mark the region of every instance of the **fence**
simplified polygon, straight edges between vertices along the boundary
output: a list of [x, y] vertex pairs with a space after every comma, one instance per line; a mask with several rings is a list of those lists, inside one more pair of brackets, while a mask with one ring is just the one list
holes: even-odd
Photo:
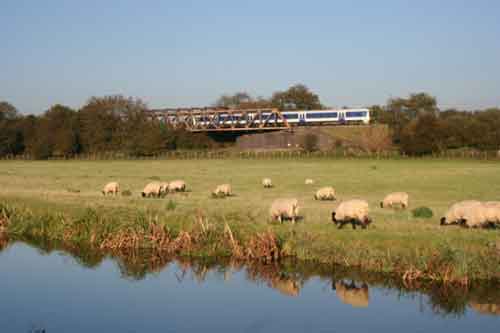
[[[320, 158], [318, 159], [340, 159], [344, 158], [355, 159], [463, 159], [486, 160], [500, 160], [500, 154], [496, 151], [475, 151], [471, 150], [467, 151], [445, 151], [440, 153], [418, 157], [405, 155], [395, 151], [370, 152], [339, 149], [340, 150], [308, 152], [299, 150], [273, 151], [235, 151], [231, 150], [179, 151], [170, 151], [164, 152], [151, 156], [135, 156], [120, 152], [108, 152], [89, 154], [81, 154], [73, 156], [61, 156], [48, 158], [48, 160], [85, 160], [83, 161], [100, 160], [191, 160], [214, 159], [258, 159], [283, 160], [308, 159]], [[14, 156], [10, 155], [2, 158], [0, 160], [33, 160], [28, 154]]]

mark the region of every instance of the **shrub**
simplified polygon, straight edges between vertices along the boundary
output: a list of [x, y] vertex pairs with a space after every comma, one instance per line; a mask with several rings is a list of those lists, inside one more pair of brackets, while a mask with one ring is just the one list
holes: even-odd
[[423, 206], [424, 207], [419, 207], [412, 210], [412, 214], [414, 218], [421, 218], [428, 219], [433, 217], [433, 212], [430, 208]]
[[305, 151], [309, 152], [316, 151], [318, 148], [318, 136], [314, 134], [310, 133], [309, 133], [305, 135], [303, 139], [303, 147]]
[[170, 211], [175, 210], [175, 209], [177, 205], [174, 201], [170, 200], [169, 200], [166, 206], [166, 210]]

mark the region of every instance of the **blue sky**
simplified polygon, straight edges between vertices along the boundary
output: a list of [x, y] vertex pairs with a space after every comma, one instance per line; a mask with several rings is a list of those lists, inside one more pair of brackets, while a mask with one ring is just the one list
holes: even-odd
[[319, 94], [324, 104], [332, 106], [363, 106], [385, 102], [389, 97], [404, 96], [412, 92], [426, 91], [437, 97], [441, 107], [478, 108], [500, 105], [500, 1], [425, 0], [415, 1], [333, 1], [258, 0], [248, 1], [227, 0], [198, 1], [112, 1], [0, 0], [0, 100], [8, 100], [24, 113], [41, 113], [56, 102], [78, 108], [91, 96], [118, 94], [140, 97], [152, 107], [200, 106], [212, 104], [219, 95], [243, 90], [255, 95], [268, 96], [276, 90], [283, 90], [295, 83], [303, 83]]

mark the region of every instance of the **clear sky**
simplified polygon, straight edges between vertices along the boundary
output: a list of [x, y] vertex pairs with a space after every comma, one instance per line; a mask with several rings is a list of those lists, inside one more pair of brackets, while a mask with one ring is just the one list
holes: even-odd
[[219, 95], [243, 90], [255, 95], [268, 96], [276, 90], [283, 90], [295, 83], [303, 83], [319, 94], [324, 104], [332, 106], [363, 106], [385, 102], [389, 97], [405, 96], [411, 92], [425, 91], [437, 97], [441, 107], [478, 108], [500, 105], [500, 0], [423, 0], [335, 1], [255, 0], [249, 1], [227, 0], [118, 1], [36, 0], [0, 0], [0, 100], [8, 100], [24, 113], [40, 113], [53, 104], [60, 103], [78, 108], [91, 96], [118, 94], [143, 98], [151, 107], [201, 106], [212, 104]]

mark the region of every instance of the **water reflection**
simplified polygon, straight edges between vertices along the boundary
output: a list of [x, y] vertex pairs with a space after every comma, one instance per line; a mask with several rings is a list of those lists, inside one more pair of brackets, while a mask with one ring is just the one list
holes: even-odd
[[359, 287], [352, 279], [350, 283], [343, 281], [338, 281], [333, 284], [333, 288], [336, 292], [337, 297], [344, 303], [358, 308], [363, 308], [368, 307], [369, 303], [369, 289], [367, 283], [361, 283]]
[[[173, 263], [175, 277], [180, 284], [188, 278], [204, 284], [211, 272], [226, 281], [231, 281], [234, 273], [243, 273], [247, 281], [257, 284], [265, 285], [288, 297], [298, 297], [305, 285], [309, 282], [314, 283], [318, 280], [325, 284], [342, 304], [350, 307], [364, 309], [370, 305], [370, 289], [374, 288], [395, 294], [401, 298], [411, 298], [424, 296], [420, 311], [428, 309], [434, 314], [444, 317], [463, 317], [469, 307], [479, 314], [500, 316], [500, 290], [498, 282], [474, 283], [469, 288], [457, 287], [446, 287], [426, 284], [406, 285], [399, 279], [386, 275], [369, 273], [353, 269], [320, 265], [313, 263], [294, 261], [285, 261], [279, 264], [263, 264], [255, 262], [244, 262], [222, 258], [198, 259], [173, 257], [164, 253], [147, 251], [131, 251], [110, 253], [106, 255], [99, 251], [72, 247], [55, 242], [22, 240], [39, 250], [41, 254], [49, 254], [56, 250], [71, 254], [78, 264], [92, 269], [96, 268], [109, 256], [116, 262], [123, 279], [138, 281], [144, 279], [149, 275], [161, 272]], [[10, 244], [6, 238], [0, 237], [0, 251], [5, 250]]]

